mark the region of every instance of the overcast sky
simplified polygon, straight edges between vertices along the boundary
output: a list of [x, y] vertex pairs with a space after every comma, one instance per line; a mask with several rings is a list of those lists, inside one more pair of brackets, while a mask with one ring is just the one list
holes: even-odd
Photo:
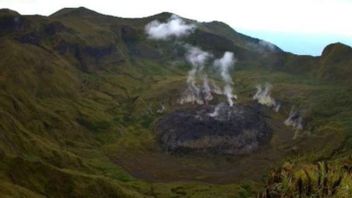
[[341, 42], [352, 45], [352, 0], [216, 0], [214, 1], [198, 0], [130, 0], [62, 0], [58, 1], [46, 0], [0, 0], [0, 8], [9, 8], [17, 11], [23, 14], [34, 14], [49, 15], [58, 10], [64, 7], [76, 7], [83, 6], [101, 13], [123, 17], [143, 17], [166, 11], [175, 13], [183, 17], [194, 19], [201, 21], [210, 21], [215, 20], [222, 21], [228, 24], [236, 30], [240, 32], [272, 42], [287, 51], [299, 54], [304, 54], [319, 55], [324, 47], [328, 44], [334, 42]]

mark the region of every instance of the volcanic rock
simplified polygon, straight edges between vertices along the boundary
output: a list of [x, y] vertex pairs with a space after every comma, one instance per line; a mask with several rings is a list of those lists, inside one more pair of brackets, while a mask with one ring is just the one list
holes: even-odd
[[156, 125], [156, 133], [160, 144], [163, 149], [169, 152], [183, 153], [192, 152], [202, 152], [220, 154], [229, 154], [233, 155], [246, 154], [254, 151], [270, 140], [272, 130], [267, 124], [260, 106], [242, 106], [238, 105], [230, 106], [224, 103], [215, 106], [211, 105], [204, 105], [175, 111], [165, 116], [158, 121]]

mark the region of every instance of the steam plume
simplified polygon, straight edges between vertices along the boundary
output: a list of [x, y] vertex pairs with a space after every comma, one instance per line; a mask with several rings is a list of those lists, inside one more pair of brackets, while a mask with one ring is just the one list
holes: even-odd
[[256, 85], [257, 91], [253, 97], [253, 100], [255, 100], [260, 104], [273, 108], [274, 111], [277, 112], [280, 110], [281, 104], [271, 97], [271, 91], [273, 87], [270, 83], [266, 83], [263, 85]]
[[232, 87], [233, 83], [230, 73], [229, 75], [229, 70], [232, 68], [235, 63], [234, 54], [231, 52], [225, 52], [222, 58], [214, 60], [214, 66], [218, 68], [220, 70], [221, 76], [224, 82], [225, 82], [224, 89], [224, 94], [227, 98], [228, 102], [230, 106], [233, 106], [233, 98], [237, 98], [238, 97], [232, 94], [233, 89]]
[[194, 31], [195, 27], [195, 25], [191, 24], [186, 24], [186, 22], [179, 17], [175, 15], [172, 15], [165, 24], [160, 22], [161, 21], [155, 20], [149, 23], [145, 26], [145, 30], [147, 34], [150, 39], [161, 40], [166, 40], [173, 37], [179, 38], [190, 34]]
[[211, 87], [210, 89], [208, 78], [206, 74], [203, 77], [203, 83], [202, 94], [205, 102], [210, 101], [214, 98], [213, 97], [211, 91]]
[[279, 111], [281, 107], [281, 103], [277, 102], [275, 106], [274, 105], [274, 110], [275, 112], [279, 112]]
[[163, 113], [166, 109], [164, 105], [162, 104], [160, 104], [160, 106], [157, 110], [156, 112], [159, 113]]
[[219, 113], [221, 107], [220, 104], [222, 103], [218, 104], [215, 108], [213, 112], [208, 114], [210, 117], [216, 117], [220, 114]]
[[[187, 81], [187, 88], [185, 92], [184, 91], [183, 96], [179, 102], [182, 104], [185, 103], [190, 102], [194, 103], [195, 102], [199, 104], [203, 104], [207, 101], [212, 99], [210, 88], [208, 81], [207, 75], [203, 74], [204, 67], [206, 63], [212, 56], [213, 55], [209, 53], [200, 49], [200, 48], [188, 45], [184, 45], [187, 50], [186, 56], [186, 60], [192, 65], [192, 69], [188, 72]], [[203, 76], [203, 86], [202, 88], [198, 87], [197, 82], [197, 76]]]
[[212, 80], [210, 82], [211, 87], [211, 91], [215, 94], [219, 95], [223, 95], [223, 92], [219, 86]]
[[267, 41], [261, 40], [258, 42], [258, 44], [268, 50], [272, 51], [276, 51], [277, 49], [275, 45]]
[[253, 97], [253, 100], [257, 100], [257, 102], [263, 105], [270, 107], [275, 107], [276, 105], [276, 101], [270, 96], [272, 88], [272, 85], [266, 82], [264, 86], [260, 85], [256, 85], [257, 91]]
[[296, 111], [295, 108], [292, 108], [290, 111], [289, 117], [285, 120], [284, 124], [287, 126], [290, 126], [298, 130], [302, 130], [303, 128], [303, 119], [301, 115], [300, 111]]

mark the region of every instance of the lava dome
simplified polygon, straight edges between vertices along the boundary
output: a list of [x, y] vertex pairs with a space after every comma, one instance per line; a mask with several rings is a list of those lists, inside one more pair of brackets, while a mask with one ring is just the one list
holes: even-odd
[[254, 151], [264, 144], [270, 141], [272, 131], [266, 122], [260, 106], [240, 105], [230, 106], [224, 103], [216, 105], [204, 105], [185, 109], [177, 110], [166, 115], [159, 120], [156, 124], [156, 132], [159, 142], [163, 149], [169, 152], [197, 152], [221, 154], [228, 154], [235, 155], [246, 154]]

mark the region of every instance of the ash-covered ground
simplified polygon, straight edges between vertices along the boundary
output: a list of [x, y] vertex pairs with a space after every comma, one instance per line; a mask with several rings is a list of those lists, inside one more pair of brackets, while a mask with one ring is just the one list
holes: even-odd
[[246, 154], [255, 151], [260, 146], [270, 141], [272, 131], [266, 122], [260, 105], [236, 105], [230, 106], [224, 102], [217, 105], [204, 105], [175, 111], [166, 115], [157, 122], [156, 127], [157, 136], [162, 148], [169, 152], [177, 153], [198, 152], [202, 152], [220, 154], [229, 154], [233, 155]]

